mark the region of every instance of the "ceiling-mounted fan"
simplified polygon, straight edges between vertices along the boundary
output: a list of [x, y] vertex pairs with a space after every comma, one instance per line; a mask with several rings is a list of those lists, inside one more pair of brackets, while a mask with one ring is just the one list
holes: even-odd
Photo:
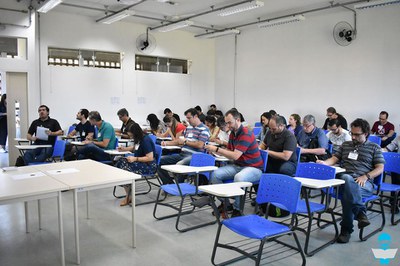
[[341, 45], [342, 46], [346, 46], [350, 44], [355, 38], [355, 31], [351, 25], [347, 22], [343, 21], [336, 24], [333, 30], [333, 37], [337, 44]]
[[149, 54], [153, 52], [155, 50], [156, 46], [156, 41], [154, 37], [155, 36], [150, 35], [147, 30], [147, 32], [146, 33], [139, 35], [137, 39], [136, 40], [136, 50], [142, 53]]

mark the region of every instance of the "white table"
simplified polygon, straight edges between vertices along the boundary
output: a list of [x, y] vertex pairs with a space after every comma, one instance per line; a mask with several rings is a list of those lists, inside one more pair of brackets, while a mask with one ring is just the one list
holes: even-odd
[[86, 145], [86, 143], [79, 141], [72, 141], [71, 144], [77, 146], [82, 146]]
[[241, 196], [245, 194], [245, 191], [241, 188], [247, 188], [252, 186], [253, 184], [250, 182], [232, 182], [234, 183], [219, 184], [207, 185], [199, 186], [199, 190], [208, 194], [210, 194], [219, 197], [228, 197]]
[[69, 189], [73, 189], [75, 235], [76, 252], [77, 260], [77, 264], [80, 264], [79, 232], [78, 213], [78, 202], [77, 193], [87, 191], [87, 216], [89, 216], [88, 191], [98, 189], [106, 188], [131, 183], [132, 187], [132, 244], [135, 249], [136, 245], [135, 209], [135, 180], [141, 178], [141, 176], [133, 173], [104, 164], [91, 160], [79, 160], [77, 161], [73, 161], [33, 166], [37, 169], [47, 174], [57, 180], [67, 185]]
[[30, 144], [30, 140], [29, 140], [25, 138], [14, 138], [14, 140], [18, 142], [19, 145], [22, 145], [22, 143], [27, 143], [24, 145]]
[[[61, 264], [65, 266], [64, 243], [62, 215], [62, 202], [61, 191], [68, 189], [67, 185], [54, 179], [39, 171], [34, 166], [28, 166], [24, 167], [20, 167], [15, 170], [4, 172], [0, 172], [0, 204], [8, 204], [16, 202], [25, 202], [25, 209], [26, 231], [29, 232], [28, 226], [29, 224], [29, 218], [28, 214], [27, 201], [44, 199], [52, 197], [56, 197], [58, 202], [58, 219], [61, 254]], [[41, 227], [40, 216], [40, 204], [39, 207], [39, 228]]]
[[182, 165], [164, 165], [160, 167], [167, 171], [178, 174], [194, 174], [192, 173], [198, 174], [204, 172], [210, 172], [215, 170], [219, 168], [215, 166], [204, 166], [198, 167], [194, 166]]
[[313, 189], [320, 189], [334, 187], [341, 185], [345, 183], [345, 181], [341, 179], [334, 179], [322, 180], [306, 178], [298, 177], [296, 177], [294, 178], [302, 183], [302, 186]]
[[183, 148], [180, 146], [161, 146], [162, 149], [169, 150], [180, 150]]
[[173, 139], [170, 137], [157, 137], [158, 140], [165, 141], [170, 141]]
[[129, 154], [133, 152], [126, 151], [110, 150], [104, 150], [104, 152], [113, 156], [114, 156], [124, 155]]
[[50, 148], [53, 146], [51, 145], [15, 145], [15, 146], [19, 151], [22, 157], [23, 156], [24, 156], [25, 151], [30, 150], [34, 150], [40, 148]]
[[126, 147], [128, 147], [129, 143], [131, 143], [135, 140], [131, 139], [120, 139], [119, 137], [118, 142], [120, 144], [125, 144]]

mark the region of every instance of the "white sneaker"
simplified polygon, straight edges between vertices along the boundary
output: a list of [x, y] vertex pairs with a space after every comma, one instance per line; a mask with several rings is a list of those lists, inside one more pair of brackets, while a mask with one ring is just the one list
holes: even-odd
[[0, 153], [6, 153], [7, 151], [5, 149], [1, 148], [0, 149]]

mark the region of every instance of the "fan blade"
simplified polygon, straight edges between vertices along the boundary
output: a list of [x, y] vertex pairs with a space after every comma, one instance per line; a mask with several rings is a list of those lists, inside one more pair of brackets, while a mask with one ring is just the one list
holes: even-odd
[[142, 51], [146, 49], [149, 45], [149, 43], [147, 40], [143, 42], [143, 47], [141, 49]]

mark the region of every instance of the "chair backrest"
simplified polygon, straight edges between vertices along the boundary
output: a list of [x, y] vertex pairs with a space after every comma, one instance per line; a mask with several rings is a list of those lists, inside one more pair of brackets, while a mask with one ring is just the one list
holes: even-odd
[[160, 165], [160, 162], [162, 154], [162, 147], [159, 145], [155, 145], [155, 152], [156, 152], [155, 156], [157, 164], [158, 165]]
[[[215, 166], [215, 157], [209, 154], [203, 153], [195, 153], [191, 155], [193, 156], [192, 157], [190, 162], [190, 166]], [[206, 172], [208, 173], [201, 173], [206, 176], [209, 181], [210, 177], [210, 173]]]
[[297, 212], [301, 189], [301, 183], [295, 179], [289, 176], [281, 174], [262, 174], [260, 181], [256, 200], [258, 204], [269, 203], [293, 213]]
[[329, 154], [333, 154], [333, 145], [334, 144], [330, 143], [328, 145], [328, 151], [331, 153]]
[[93, 138], [96, 139], [97, 139], [98, 134], [98, 130], [97, 126], [94, 126], [94, 133]]
[[261, 122], [255, 122], [254, 127], [262, 127], [262, 126]]
[[297, 163], [300, 163], [301, 149], [301, 147], [297, 147], [296, 150], [297, 159]]
[[375, 135], [369, 135], [368, 140], [379, 145], [379, 146], [381, 145], [381, 141], [382, 141], [380, 137]]
[[323, 130], [325, 135], [330, 132], [329, 131], [329, 130]]
[[115, 145], [115, 149], [118, 149], [119, 141], [117, 137], [116, 138]]
[[147, 135], [151, 138], [154, 143], [155, 145], [156, 143], [157, 137], [155, 135], [151, 134]]
[[261, 156], [263, 160], [263, 172], [265, 173], [267, 169], [268, 157], [268, 151], [266, 150], [260, 150]]
[[54, 146], [52, 155], [52, 159], [55, 160], [57, 158], [61, 159], [60, 160], [61, 162], [64, 158], [64, 156], [66, 145], [66, 140], [59, 140], [57, 139]]
[[315, 179], [326, 180], [331, 179], [335, 179], [336, 171], [336, 169], [330, 166], [314, 163], [299, 163], [297, 166], [295, 177], [301, 177]]
[[400, 153], [390, 152], [383, 152], [383, 156], [385, 160], [384, 171], [387, 172], [394, 172], [398, 174], [400, 174]]
[[[253, 134], [256, 136], [261, 132], [262, 128], [260, 127], [254, 127], [253, 130]], [[264, 140], [259, 140], [262, 141]]]
[[68, 130], [68, 133], [66, 134], [70, 134], [74, 129], [75, 131], [76, 126], [77, 125], [71, 125]]

